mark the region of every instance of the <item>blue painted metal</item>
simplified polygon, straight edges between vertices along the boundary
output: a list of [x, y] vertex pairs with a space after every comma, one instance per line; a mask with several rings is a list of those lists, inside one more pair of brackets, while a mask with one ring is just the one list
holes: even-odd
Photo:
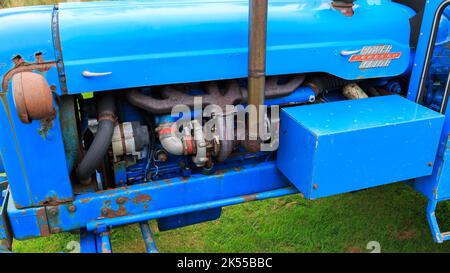
[[159, 252], [156, 245], [153, 235], [151, 231], [150, 224], [149, 226], [148, 222], [143, 222], [139, 223], [143, 239], [144, 239], [145, 246], [148, 253], [157, 253]]
[[97, 252], [100, 253], [112, 253], [112, 247], [110, 237], [110, 232], [108, 231], [103, 231], [105, 232], [101, 232], [96, 236], [97, 240]]
[[87, 232], [87, 231], [83, 229], [81, 230], [80, 231], [80, 249], [81, 253], [98, 253], [97, 248], [97, 239], [95, 234], [91, 232]]
[[3, 161], [0, 153], [0, 174], [2, 173], [6, 173], [5, 172]]
[[[132, 87], [225, 79], [246, 78], [248, 73], [248, 1], [241, 0], [215, 1], [145, 1], [129, 3], [120, 1], [103, 3], [61, 3], [59, 14], [60, 30], [68, 88], [70, 94], [103, 90], [111, 90]], [[329, 0], [274, 0], [269, 3], [267, 55], [267, 75], [274, 75], [311, 72], [325, 72], [347, 79], [369, 78], [401, 75], [409, 69], [411, 51], [409, 44], [410, 29], [409, 18], [415, 14], [413, 10], [405, 6], [385, 0], [379, 1], [359, 0], [354, 16], [350, 18], [331, 8]], [[358, 68], [359, 63], [349, 63], [350, 56], [341, 56], [340, 51], [358, 50], [365, 46], [385, 44], [393, 46], [392, 52], [402, 52], [400, 60], [394, 60], [389, 67], [363, 70]], [[87, 78], [82, 76], [82, 71], [113, 73], [104, 77]], [[342, 27], [350, 21], [352, 26], [351, 33], [344, 34]]]
[[106, 218], [87, 223], [87, 229], [94, 231], [102, 227], [115, 227], [139, 222], [182, 214], [214, 208], [235, 205], [250, 201], [264, 200], [265, 199], [274, 198], [298, 193], [298, 190], [292, 187], [288, 187], [245, 196], [233, 197], [225, 199], [221, 199], [202, 203], [170, 208], [158, 211], [147, 212], [134, 215], [131, 215], [118, 218]]
[[80, 253], [112, 253], [112, 248], [110, 236], [110, 230], [106, 230], [97, 232], [89, 232], [84, 229], [80, 229]]
[[281, 127], [280, 146], [277, 159], [277, 166], [306, 197], [312, 199], [363, 189], [431, 174], [433, 168], [428, 164], [434, 161], [438, 142], [444, 119], [442, 115], [395, 95], [358, 100], [346, 101], [287, 108], [283, 109], [281, 115]]
[[[15, 206], [22, 207], [38, 206], [50, 201], [63, 201], [71, 199], [73, 195], [66, 161], [66, 157], [59, 118], [60, 118], [58, 106], [55, 102], [57, 116], [47, 134], [42, 133], [42, 126], [39, 121], [35, 121], [31, 124], [24, 124], [20, 122], [9, 87], [9, 92], [0, 94], [1, 103], [0, 108], [0, 130], [2, 134], [0, 141], [0, 153], [3, 159], [4, 166], [8, 174], [12, 193], [15, 197]], [[42, 52], [44, 58], [50, 61], [54, 60], [54, 53], [51, 26], [53, 7], [33, 7], [29, 8], [23, 8], [0, 10], [0, 35], [9, 42], [0, 44], [0, 74], [2, 78], [8, 70], [13, 68], [12, 58], [19, 53], [28, 62], [34, 62], [34, 53]], [[54, 68], [45, 75], [50, 85], [55, 85], [57, 94], [61, 94], [58, 71]]]
[[441, 232], [436, 216], [436, 210], [438, 202], [438, 200], [434, 199], [429, 199], [429, 200], [426, 211], [428, 223], [432, 232], [433, 238], [436, 242], [441, 243], [445, 241], [450, 240], [450, 232]]
[[[411, 72], [410, 83], [407, 96], [411, 101], [416, 101], [419, 91], [421, 90], [420, 85], [426, 76], [424, 75], [427, 65], [428, 60], [427, 55], [431, 56], [434, 46], [431, 39], [433, 34], [440, 22], [440, 19], [437, 13], [444, 10], [450, 2], [449, 0], [443, 1], [426, 1], [423, 17], [426, 19], [422, 21], [418, 43], [415, 54], [413, 65], [413, 69]], [[448, 11], [445, 13], [448, 15]]]
[[309, 87], [300, 87], [300, 88], [293, 92], [291, 95], [284, 97], [266, 100], [265, 103], [268, 106], [278, 105], [295, 104], [314, 102], [316, 98], [316, 95], [314, 91]]
[[[419, 92], [424, 92], [426, 88], [433, 90], [430, 86], [436, 79], [445, 84], [446, 80], [439, 79], [439, 74], [442, 74], [442, 68], [447, 69], [447, 77], [450, 65], [447, 58], [438, 58], [442, 51], [443, 47], [448, 46], [449, 39], [448, 20], [450, 13], [450, 1], [427, 1], [423, 17], [428, 19], [423, 21], [421, 31], [414, 62], [408, 94], [408, 99], [415, 101], [419, 98]], [[440, 243], [450, 239], [447, 232], [441, 232], [436, 217], [435, 211], [438, 203], [450, 199], [450, 178], [448, 175], [450, 166], [448, 160], [449, 152], [450, 117], [447, 109], [437, 156], [434, 162], [433, 175], [416, 179], [412, 184], [414, 188], [423, 194], [429, 199], [427, 209], [427, 219], [435, 241]], [[443, 87], [440, 94], [431, 94], [435, 97], [428, 98], [424, 103], [433, 109], [439, 110], [442, 102], [444, 89]], [[433, 34], [436, 34], [436, 43], [433, 43]], [[442, 13], [444, 17], [440, 17]]]
[[7, 212], [8, 201], [10, 193], [7, 182], [0, 182], [0, 188], [1, 192], [0, 201], [1, 206], [0, 211], [0, 252], [7, 252], [12, 250], [12, 243], [13, 235], [9, 223]]
[[197, 211], [190, 213], [183, 214], [169, 217], [161, 218], [158, 219], [158, 231], [166, 231], [183, 227], [200, 223], [216, 220], [221, 217], [222, 209], [221, 207], [217, 208], [200, 211]]
[[[11, 226], [16, 239], [24, 239], [42, 236], [39, 229], [61, 232], [75, 230], [88, 227], [89, 231], [101, 228], [141, 222], [166, 217], [246, 202], [296, 193], [296, 189], [288, 188], [290, 184], [287, 180], [278, 170], [274, 162], [264, 162], [257, 164], [243, 165], [215, 171], [212, 175], [194, 174], [189, 177], [181, 177], [151, 182], [105, 191], [80, 195], [71, 203], [62, 204], [58, 206], [48, 206], [44, 208], [16, 209], [12, 204], [12, 199], [8, 208], [8, 215], [12, 219]], [[58, 209], [58, 214], [46, 213], [42, 214], [47, 217], [47, 221], [38, 221], [37, 213], [39, 209], [50, 212], [54, 208]], [[71, 212], [69, 208], [72, 205], [76, 207], [76, 212]]]
[[[13, 235], [14, 233], [14, 238], [21, 240], [32, 238], [41, 237], [46, 237], [50, 235], [50, 231], [48, 223], [47, 214], [45, 207], [37, 207], [25, 209], [17, 209], [14, 201], [12, 195], [10, 195], [7, 205], [7, 212]], [[22, 229], [22, 234], [16, 234], [15, 231], [18, 228]]]
[[[281, 149], [278, 154], [278, 165], [289, 178], [284, 177], [271, 160], [275, 153], [259, 153], [239, 156], [209, 170], [192, 170], [184, 168], [185, 158], [176, 157], [163, 164], [145, 158], [133, 166], [116, 166], [115, 173], [119, 188], [73, 196], [69, 175], [75, 163], [74, 126], [67, 128], [57, 104], [57, 118], [46, 137], [39, 134], [41, 124], [24, 125], [18, 119], [10, 91], [3, 94], [0, 109], [0, 149], [10, 181], [12, 195], [5, 196], [1, 216], [7, 215], [12, 228], [0, 220], [0, 241], [13, 233], [16, 239], [47, 236], [54, 233], [81, 229], [82, 252], [111, 252], [110, 228], [139, 222], [148, 251], [157, 251], [147, 221], [156, 218], [163, 230], [218, 218], [221, 207], [297, 193], [288, 178], [309, 198], [317, 198], [422, 176], [413, 185], [430, 199], [427, 216], [436, 241], [441, 242], [449, 238], [449, 234], [440, 232], [435, 215], [436, 203], [450, 198], [449, 172], [448, 167], [450, 118], [446, 117], [438, 155], [434, 161], [443, 117], [396, 97], [392, 97], [291, 108], [283, 111]], [[117, 2], [61, 4], [59, 9], [40, 7], [0, 10], [0, 34], [9, 41], [0, 45], [0, 76], [13, 67], [10, 58], [19, 54], [32, 63], [35, 52], [41, 51], [47, 60], [60, 60], [59, 52], [54, 47], [55, 37], [61, 34], [69, 94], [143, 86], [240, 78], [247, 77], [248, 33], [248, 1], [240, 0], [217, 1], [200, 0], [194, 1], [141, 1], [132, 4]], [[272, 0], [269, 9], [267, 75], [315, 72], [324, 72], [348, 79], [380, 78], [389, 91], [401, 92], [393, 77], [412, 72], [408, 99], [415, 100], [430, 38], [431, 21], [439, 5], [438, 1], [427, 1], [420, 39], [415, 56], [409, 46], [410, 34], [409, 18], [416, 14], [410, 8], [387, 0], [358, 0], [353, 17], [349, 18], [330, 8], [330, 0]], [[402, 57], [384, 68], [360, 70], [357, 63], [348, 62], [349, 56], [342, 56], [341, 52], [379, 44], [393, 45], [392, 52], [402, 52]], [[308, 102], [315, 94], [310, 88], [302, 87], [289, 97], [266, 101], [268, 105]], [[122, 101], [119, 106], [120, 121], [146, 121], [140, 113]], [[448, 20], [442, 19], [436, 46], [445, 51], [449, 31]], [[439, 69], [448, 67], [448, 58], [434, 58], [430, 72], [445, 80], [445, 74]], [[45, 75], [49, 83], [56, 85], [56, 94], [62, 95], [64, 88], [55, 67]], [[84, 71], [113, 73], [105, 77], [85, 78], [80, 74]], [[430, 107], [442, 101], [443, 93], [431, 96]], [[341, 27], [352, 23], [351, 34], [346, 35]], [[81, 132], [86, 128], [87, 116], [82, 112]], [[174, 122], [174, 118], [158, 117], [156, 122]], [[296, 161], [301, 155], [310, 158], [301, 164]], [[97, 173], [98, 181], [106, 181], [105, 174]], [[59, 31], [50, 24], [59, 18]], [[338, 175], [341, 183], [334, 182]], [[427, 165], [434, 162], [434, 169]]]
[[115, 181], [118, 187], [121, 187], [126, 185], [128, 179], [127, 178], [127, 162], [125, 161], [122, 161], [114, 163], [114, 167]]

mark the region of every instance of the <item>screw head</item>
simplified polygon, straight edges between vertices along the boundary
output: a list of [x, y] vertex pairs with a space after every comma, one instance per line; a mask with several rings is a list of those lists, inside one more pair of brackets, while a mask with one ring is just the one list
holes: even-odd
[[432, 164], [434, 163], [430, 162], [428, 164], [429, 167], [432, 167], [434, 165]]
[[318, 189], [318, 184], [316, 183], [313, 185], [313, 189], [316, 190]]

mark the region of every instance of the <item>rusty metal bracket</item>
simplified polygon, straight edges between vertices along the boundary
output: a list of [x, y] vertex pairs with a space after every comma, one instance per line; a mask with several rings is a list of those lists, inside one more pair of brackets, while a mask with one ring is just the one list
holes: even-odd
[[44, 72], [49, 71], [52, 67], [56, 67], [57, 66], [56, 62], [44, 62], [42, 63], [23, 63], [15, 67], [7, 72], [4, 76], [2, 82], [2, 91], [0, 95], [6, 95], [8, 92], [8, 86], [11, 79], [12, 79], [14, 75], [25, 72], [30, 72], [37, 71]]
[[58, 71], [59, 78], [60, 82], [60, 87], [63, 94], [67, 94], [68, 93], [67, 86], [66, 82], [67, 83], [64, 64], [63, 60], [63, 56], [60, 36], [59, 25], [59, 9], [57, 5], [55, 5], [54, 8], [52, 16], [52, 27], [53, 43], [55, 52], [56, 64]]

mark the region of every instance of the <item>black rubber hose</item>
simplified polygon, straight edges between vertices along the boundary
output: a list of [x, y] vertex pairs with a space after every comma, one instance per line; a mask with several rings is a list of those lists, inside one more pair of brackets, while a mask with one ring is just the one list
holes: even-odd
[[97, 99], [98, 119], [98, 127], [97, 132], [93, 141], [83, 159], [79, 165], [77, 171], [77, 175], [81, 182], [88, 182], [96, 169], [103, 161], [103, 159], [111, 143], [117, 117], [116, 116], [116, 109], [114, 97], [112, 94], [104, 94]]

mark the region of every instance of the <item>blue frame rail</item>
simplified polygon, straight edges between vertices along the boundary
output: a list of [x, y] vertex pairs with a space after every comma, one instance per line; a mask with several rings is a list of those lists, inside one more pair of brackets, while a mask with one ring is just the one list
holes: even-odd
[[248, 202], [299, 193], [279, 171], [276, 166], [275, 162], [263, 162], [265, 163], [247, 165], [218, 171], [211, 175], [198, 174], [190, 176], [151, 182], [127, 187], [77, 196], [74, 202], [59, 205], [36, 208], [20, 209], [15, 208], [11, 197], [8, 212], [15, 238], [20, 239], [25, 239], [86, 228], [88, 232], [98, 234], [113, 227], [136, 223], [140, 223], [155, 219], [238, 204]]
[[[436, 216], [436, 209], [439, 202], [450, 200], [450, 145], [450, 115], [447, 115], [446, 105], [448, 101], [448, 96], [449, 88], [447, 87], [441, 109], [441, 113], [446, 115], [444, 123], [444, 127], [442, 132], [438, 154], [434, 163], [433, 175], [417, 179], [411, 184], [415, 189], [423, 194], [428, 198], [427, 217], [434, 240], [439, 243], [450, 240], [450, 232], [441, 232]], [[411, 77], [410, 86], [408, 92], [408, 99], [419, 102], [422, 95], [425, 89], [425, 81], [427, 77], [428, 69], [430, 65], [434, 47], [434, 41], [436, 37], [439, 24], [440, 18], [446, 8], [450, 7], [450, 0], [444, 1], [426, 1], [423, 18], [431, 18], [428, 20], [423, 20], [422, 24]]]

